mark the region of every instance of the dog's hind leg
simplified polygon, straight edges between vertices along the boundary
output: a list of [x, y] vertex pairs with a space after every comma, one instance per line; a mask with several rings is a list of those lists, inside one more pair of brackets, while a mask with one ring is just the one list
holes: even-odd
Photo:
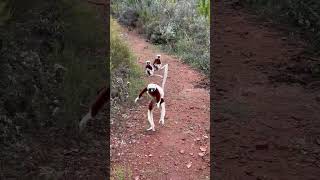
[[163, 78], [162, 86], [161, 86], [164, 91], [164, 88], [168, 74], [168, 64], [165, 64], [165, 65], [160, 68], [163, 69], [164, 69], [164, 73]]
[[163, 126], [164, 124], [164, 119], [166, 111], [165, 108], [165, 102], [161, 103], [161, 112], [159, 124], [160, 122]]
[[147, 131], [151, 131], [149, 130], [155, 131], [155, 125], [153, 119], [153, 115], [152, 111], [153, 107], [153, 101], [150, 101], [149, 107], [148, 110], [148, 115], [147, 113], [148, 117], [148, 120], [150, 124], [150, 128], [147, 129]]
[[152, 131], [155, 131], [155, 126], [153, 118], [153, 112], [151, 109], [150, 113], [151, 119], [151, 123]]

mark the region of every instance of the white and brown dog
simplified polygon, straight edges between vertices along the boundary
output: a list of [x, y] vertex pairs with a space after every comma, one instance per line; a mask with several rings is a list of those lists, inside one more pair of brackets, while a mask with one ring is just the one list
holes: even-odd
[[145, 71], [146, 75], [149, 76], [158, 76], [162, 78], [163, 78], [163, 76], [156, 74], [154, 74], [155, 68], [155, 67], [151, 65], [151, 62], [147, 60], [146, 62]]
[[162, 64], [160, 59], [161, 57], [161, 55], [157, 55], [155, 61], [154, 59], [153, 65], [156, 71], [160, 69]]
[[79, 124], [79, 128], [81, 132], [85, 127], [88, 121], [96, 116], [100, 110], [101, 110], [105, 103], [109, 101], [110, 96], [110, 92], [109, 88], [103, 87], [99, 89], [97, 93], [98, 95], [95, 100], [96, 101], [93, 101], [89, 109], [87, 114], [82, 118]]
[[154, 74], [154, 70], [153, 66], [152, 66], [150, 61], [146, 61], [145, 71], [148, 76], [152, 76]]
[[147, 92], [152, 99], [149, 104], [148, 111], [148, 115], [147, 113], [149, 123], [151, 127], [147, 129], [147, 131], [151, 131], [149, 130], [155, 131], [155, 125], [153, 119], [153, 112], [152, 112], [154, 105], [155, 102], [157, 106], [159, 109], [161, 105], [161, 112], [160, 119], [159, 123], [164, 124], [165, 110], [164, 92], [162, 88], [159, 85], [151, 83], [152, 84], [148, 84], [140, 93], [139, 96], [135, 99], [135, 103], [140, 99], [145, 92]]

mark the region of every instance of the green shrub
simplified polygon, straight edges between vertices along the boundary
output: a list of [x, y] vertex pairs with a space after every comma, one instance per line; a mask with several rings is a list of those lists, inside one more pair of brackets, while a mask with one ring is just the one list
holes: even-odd
[[[117, 22], [111, 18], [110, 23], [111, 30], [110, 31], [110, 61], [111, 71], [112, 77], [117, 78], [117, 76], [130, 83], [128, 86], [122, 85], [126, 87], [119, 87], [123, 90], [120, 91], [127, 91], [128, 97], [129, 102], [133, 102], [134, 99], [138, 94], [141, 89], [144, 85], [144, 82], [141, 77], [143, 73], [141, 68], [136, 64], [136, 57], [133, 55], [124, 39], [121, 36], [121, 28]], [[127, 73], [119, 75], [115, 73], [123, 69]], [[115, 84], [112, 84], [112, 88], [116, 86]], [[115, 82], [117, 81], [112, 81]]]
[[111, 19], [110, 22], [110, 28], [111, 26], [110, 35], [110, 60], [112, 69], [111, 70], [118, 68], [123, 65], [133, 66], [135, 62], [134, 63], [134, 58], [131, 52], [130, 51], [128, 46], [120, 36], [121, 27], [120, 29], [120, 27], [115, 20]]
[[258, 13], [264, 17], [270, 18], [278, 22], [289, 24], [293, 27], [293, 32], [295, 32], [294, 28], [298, 28], [302, 32], [306, 34], [312, 45], [314, 52], [318, 54], [320, 47], [320, 2], [316, 0], [286, 0], [282, 1], [272, 0], [244, 0], [242, 3], [253, 9]]
[[[148, 39], [150, 39], [153, 43], [162, 45], [165, 49], [172, 53], [175, 53], [181, 57], [186, 62], [191, 64], [209, 76], [210, 57], [209, 59], [210, 33], [210, 25], [209, 21], [210, 15], [210, 6], [209, 1], [205, 0], [177, 1], [172, 0], [170, 1], [165, 0], [149, 1], [137, 1], [121, 0], [112, 2], [112, 10], [120, 22], [125, 21], [132, 21], [135, 19], [127, 20], [123, 20], [123, 17], [127, 17], [126, 13], [133, 11], [137, 12], [138, 16], [138, 22], [135, 23], [140, 26], [140, 27]], [[184, 41], [188, 45], [183, 45]]]
[[9, 5], [8, 1], [3, 1], [1, 2], [0, 3], [0, 26], [4, 25], [10, 18], [11, 16], [11, 7]]

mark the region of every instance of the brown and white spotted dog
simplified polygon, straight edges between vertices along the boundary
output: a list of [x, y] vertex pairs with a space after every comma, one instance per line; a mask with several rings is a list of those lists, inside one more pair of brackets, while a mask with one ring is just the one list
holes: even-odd
[[159, 123], [164, 124], [165, 110], [164, 92], [162, 88], [159, 85], [151, 83], [141, 91], [139, 95], [135, 100], [136, 103], [142, 96], [146, 91], [152, 99], [149, 104], [148, 111], [148, 120], [150, 124], [151, 127], [146, 130], [148, 131], [150, 130], [155, 131], [155, 125], [153, 119], [153, 114], [152, 112], [154, 105], [155, 102], [157, 106], [159, 109], [161, 105], [161, 112], [160, 119]]
[[109, 88], [103, 87], [104, 88], [100, 88], [97, 93], [98, 94], [94, 102], [92, 102], [91, 107], [90, 105], [89, 111], [81, 120], [79, 124], [80, 131], [82, 131], [86, 125], [87, 121], [95, 117], [102, 108], [107, 101], [108, 103], [108, 101], [110, 97], [110, 92]]
[[155, 71], [156, 71], [160, 69], [162, 64], [161, 63], [161, 59], [160, 61], [161, 55], [157, 55], [155, 61], [154, 59], [153, 65], [155, 69]]
[[152, 66], [150, 61], [146, 61], [145, 71], [148, 76], [152, 76], [154, 73], [154, 67]]
[[152, 66], [150, 61], [146, 61], [145, 71], [147, 76], [158, 76], [162, 78], [163, 78], [163, 76], [156, 74], [154, 74], [155, 68], [153, 65]]

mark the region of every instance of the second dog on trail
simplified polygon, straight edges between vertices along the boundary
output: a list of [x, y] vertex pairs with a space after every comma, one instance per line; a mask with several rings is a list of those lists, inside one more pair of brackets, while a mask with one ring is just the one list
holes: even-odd
[[146, 62], [145, 71], [148, 77], [149, 76], [158, 76], [162, 78], [163, 78], [163, 76], [156, 74], [154, 74], [155, 69], [154, 66], [152, 66], [150, 61], [147, 60]]

